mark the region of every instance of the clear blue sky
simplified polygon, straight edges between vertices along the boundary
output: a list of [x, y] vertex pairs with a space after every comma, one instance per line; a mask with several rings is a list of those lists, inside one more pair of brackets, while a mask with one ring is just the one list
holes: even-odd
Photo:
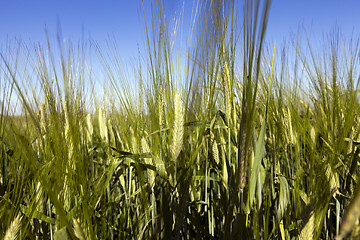
[[[137, 44], [142, 46], [144, 33], [142, 21], [142, 15], [141, 0], [80, 0], [63, 0], [59, 1], [51, 0], [0, 0], [0, 47], [4, 48], [6, 41], [18, 37], [27, 42], [44, 42], [45, 38], [44, 30], [46, 25], [51, 35], [56, 34], [58, 18], [60, 20], [63, 36], [75, 42], [81, 39], [82, 33], [86, 40], [91, 38], [103, 45], [110, 34], [120, 44], [119, 48], [125, 57], [137, 54]], [[354, 32], [355, 36], [360, 34], [360, 0], [273, 0], [267, 36], [270, 41], [276, 40], [281, 42], [285, 37], [289, 37], [291, 32], [296, 33], [300, 23], [316, 38], [321, 38], [324, 33], [328, 33], [335, 24], [341, 27], [346, 36]], [[185, 15], [188, 19], [195, 0], [165, 0], [168, 15], [184, 5]], [[149, 7], [149, 0], [144, 0], [145, 6]]]

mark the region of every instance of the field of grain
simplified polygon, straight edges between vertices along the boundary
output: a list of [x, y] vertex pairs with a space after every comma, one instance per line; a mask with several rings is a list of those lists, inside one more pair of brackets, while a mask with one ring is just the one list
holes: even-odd
[[[359, 217], [360, 213], [359, 165], [360, 155], [359, 49], [358, 40], [342, 38], [340, 32], [335, 30], [323, 44], [326, 50], [313, 49], [311, 43], [303, 44], [294, 40], [292, 45], [283, 47], [264, 41], [271, 1], [241, 1], [210, 1], [202, 5], [198, 10], [191, 42], [184, 52], [179, 53], [174, 34], [178, 29], [168, 28], [161, 1], [156, 1], [152, 13], [152, 22], [144, 22], [147, 26], [145, 52], [135, 69], [135, 82], [123, 75], [125, 71], [115, 48], [113, 56], [109, 57], [96, 45], [97, 56], [106, 74], [106, 81], [99, 83], [92, 75], [82, 48], [69, 43], [65, 44], [30, 47], [20, 44], [1, 53], [0, 64], [0, 237], [6, 239], [341, 239], [358, 239], [360, 235]], [[13, 111], [14, 106], [21, 110], [19, 115]]]

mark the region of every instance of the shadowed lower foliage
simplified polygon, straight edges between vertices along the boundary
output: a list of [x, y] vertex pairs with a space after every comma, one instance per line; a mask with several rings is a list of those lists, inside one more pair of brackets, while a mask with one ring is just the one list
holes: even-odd
[[[330, 47], [323, 52], [301, 45], [301, 33], [292, 46], [279, 47], [265, 43], [266, 26], [269, 18], [271, 1], [200, 1], [193, 10], [194, 24], [185, 51], [182, 46], [181, 29], [166, 18], [163, 1], [154, 1], [151, 11], [152, 22], [146, 22], [145, 55], [140, 57], [134, 76], [128, 76], [115, 44], [109, 57], [95, 44], [96, 51], [106, 73], [104, 82], [95, 79], [87, 62], [86, 45], [60, 44], [59, 51], [49, 42], [46, 47], [27, 48], [20, 43], [1, 53], [0, 93], [0, 237], [7, 239], [335, 239], [356, 239], [360, 236], [359, 217], [360, 213], [359, 200], [360, 107], [358, 94], [359, 74], [359, 50], [357, 42], [342, 40], [340, 33], [335, 30], [324, 44]], [[104, 87], [103, 95], [94, 90], [102, 83]], [[15, 115], [12, 109], [16, 106], [21, 110], [21, 115]], [[181, 22], [181, 13], [174, 21]]]

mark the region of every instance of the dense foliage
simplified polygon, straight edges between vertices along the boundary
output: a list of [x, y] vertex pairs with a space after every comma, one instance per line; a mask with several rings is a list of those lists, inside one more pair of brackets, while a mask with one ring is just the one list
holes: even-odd
[[[185, 51], [180, 46], [185, 42], [176, 38], [179, 24], [169, 29], [161, 1], [156, 2], [152, 11], [152, 24], [146, 23], [146, 55], [142, 56], [136, 69], [136, 83], [128, 79], [115, 46], [110, 58], [96, 45], [97, 52], [106, 73], [104, 94], [98, 93], [101, 82], [93, 79], [83, 48], [61, 43], [58, 55], [50, 43], [45, 47], [28, 48], [21, 44], [16, 48], [1, 53], [0, 182], [0, 236], [8, 239], [284, 239], [341, 239], [346, 235], [355, 238], [359, 237], [360, 191], [357, 186], [359, 167], [360, 104], [358, 95], [359, 73], [359, 50], [357, 42], [345, 41], [337, 31], [330, 35], [323, 52], [301, 45], [301, 33], [292, 45], [278, 49], [275, 45], [267, 45], [264, 41], [271, 1], [245, 1], [243, 5], [235, 1], [205, 1], [194, 10], [194, 31]], [[21, 115], [15, 115], [12, 109], [15, 105], [23, 110]]]

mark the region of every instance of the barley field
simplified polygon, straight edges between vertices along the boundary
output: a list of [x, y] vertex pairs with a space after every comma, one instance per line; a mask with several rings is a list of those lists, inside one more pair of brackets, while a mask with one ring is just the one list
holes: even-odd
[[94, 43], [93, 47], [105, 74], [104, 81], [96, 80], [87, 62], [86, 48], [81, 45], [49, 42], [46, 46], [30, 46], [19, 44], [0, 53], [0, 238], [11, 239], [290, 239], [360, 239], [360, 207], [359, 162], [360, 158], [359, 45], [358, 39], [344, 39], [336, 28], [323, 43], [324, 50], [312, 48], [311, 41], [299, 41], [307, 35], [300, 33], [288, 47], [265, 41], [266, 31], [272, 1], [205, 1], [194, 13], [194, 24], [189, 44], [184, 48], [177, 48], [176, 32], [182, 30], [168, 27], [162, 1], [155, 1], [151, 13], [152, 22], [146, 22], [144, 54], [140, 55], [133, 78], [127, 78], [128, 66], [122, 62], [115, 45], [111, 56]]

